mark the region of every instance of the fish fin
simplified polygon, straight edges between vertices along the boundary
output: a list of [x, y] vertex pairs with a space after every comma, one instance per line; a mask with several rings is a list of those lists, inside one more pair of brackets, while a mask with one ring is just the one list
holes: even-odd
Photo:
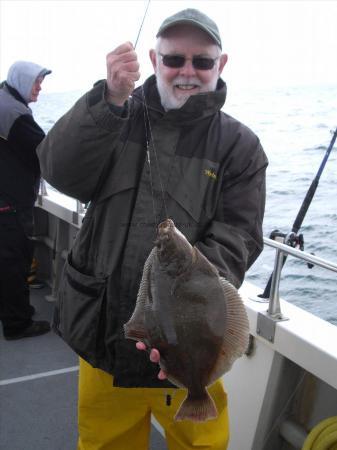
[[175, 421], [189, 420], [195, 422], [202, 422], [213, 419], [217, 418], [218, 414], [216, 406], [214, 400], [205, 388], [204, 395], [194, 398], [193, 398], [188, 391], [187, 397], [183, 401], [178, 410], [174, 418]]
[[164, 364], [163, 359], [162, 357], [159, 363], [161, 369], [167, 374], [167, 378], [171, 383], [180, 388], [186, 388], [186, 386], [176, 378], [172, 376], [172, 375], [168, 373], [165, 363]]
[[147, 336], [147, 332], [145, 328], [144, 313], [145, 308], [148, 301], [149, 291], [149, 280], [153, 259], [158, 249], [153, 248], [145, 262], [141, 281], [137, 296], [136, 306], [132, 315], [128, 322], [124, 326], [125, 337], [128, 339], [133, 339], [139, 341], [143, 341]]
[[220, 281], [226, 297], [226, 329], [220, 354], [216, 365], [210, 377], [210, 384], [211, 384], [222, 375], [230, 370], [235, 360], [243, 355], [248, 348], [249, 340], [249, 321], [243, 301], [236, 288], [224, 278], [220, 277]]

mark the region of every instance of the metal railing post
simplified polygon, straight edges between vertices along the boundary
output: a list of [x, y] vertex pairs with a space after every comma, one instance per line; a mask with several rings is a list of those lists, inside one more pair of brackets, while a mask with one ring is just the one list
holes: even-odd
[[48, 194], [46, 186], [46, 182], [45, 181], [42, 177], [40, 180], [40, 194], [43, 196], [47, 196]]
[[77, 199], [76, 209], [77, 207], [76, 212], [79, 214], [83, 214], [85, 211], [85, 209], [82, 203], [78, 200]]
[[47, 188], [46, 187], [46, 183], [44, 179], [42, 177], [40, 180], [39, 192], [37, 197], [37, 201], [40, 206], [42, 206], [43, 202], [43, 197], [48, 196]]
[[73, 211], [73, 219], [72, 221], [73, 223], [78, 225], [79, 223], [80, 215], [85, 213], [85, 209], [82, 203], [78, 200], [76, 200], [76, 211]]
[[[283, 266], [285, 252], [280, 247], [276, 247], [274, 264], [274, 268], [271, 281], [268, 309], [264, 312], [258, 313], [257, 322], [257, 334], [271, 342], [274, 342], [277, 322], [288, 320], [281, 312], [279, 289], [280, 283], [281, 273]], [[285, 243], [285, 238], [281, 236], [276, 236], [273, 240], [282, 245]]]
[[[283, 265], [284, 254], [282, 250], [276, 249], [275, 259], [274, 266], [273, 274], [271, 283], [271, 287], [269, 301], [269, 306], [267, 312], [270, 316], [276, 319], [281, 319], [282, 317], [280, 303], [279, 289], [281, 274], [282, 269]], [[283, 244], [284, 238], [280, 237], [276, 237], [275, 240]]]

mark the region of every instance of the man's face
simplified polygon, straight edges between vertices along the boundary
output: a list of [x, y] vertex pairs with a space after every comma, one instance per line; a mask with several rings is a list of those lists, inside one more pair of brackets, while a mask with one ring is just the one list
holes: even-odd
[[[221, 55], [220, 49], [206, 33], [193, 26], [185, 25], [179, 25], [168, 30], [166, 35], [158, 39], [157, 50], [150, 50], [150, 57], [153, 65], [157, 80], [157, 85], [163, 107], [167, 110], [180, 108], [187, 100], [190, 96], [203, 92], [215, 91], [218, 79], [227, 60], [227, 55]], [[214, 67], [208, 70], [199, 69], [194, 67], [192, 62], [192, 58], [197, 56], [211, 58], [215, 60]], [[186, 58], [184, 65], [179, 68], [167, 67], [164, 63], [162, 55], [180, 55]]]
[[41, 85], [44, 79], [44, 77], [38, 77], [35, 81], [33, 85], [29, 102], [36, 102], [40, 91], [41, 91]]

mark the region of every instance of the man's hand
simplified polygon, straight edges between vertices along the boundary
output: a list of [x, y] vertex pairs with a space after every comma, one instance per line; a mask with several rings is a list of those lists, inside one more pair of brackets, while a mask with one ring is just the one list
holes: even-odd
[[135, 88], [135, 82], [140, 78], [139, 65], [136, 53], [131, 42], [126, 42], [118, 47], [107, 55], [106, 59], [107, 69], [107, 83], [106, 100], [118, 106], [122, 106]]
[[[150, 354], [150, 361], [155, 363], [159, 363], [160, 359], [160, 354], [158, 350], [156, 349], [151, 349]], [[167, 378], [167, 375], [161, 368], [158, 374], [158, 378], [161, 380], [163, 380]], [[146, 345], [142, 342], [137, 342], [136, 345], [137, 349], [142, 350], [146, 350]]]

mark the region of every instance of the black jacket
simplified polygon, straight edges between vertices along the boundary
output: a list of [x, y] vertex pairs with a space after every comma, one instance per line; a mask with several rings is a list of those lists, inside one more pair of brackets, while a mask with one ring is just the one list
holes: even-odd
[[18, 92], [15, 89], [4, 83], [0, 91], [0, 199], [21, 212], [31, 212], [35, 202], [39, 187], [40, 173], [39, 162], [36, 153], [36, 148], [45, 136], [44, 132], [34, 120], [30, 109]]
[[[262, 223], [265, 200], [265, 172], [267, 160], [257, 137], [246, 127], [220, 110], [225, 101], [226, 89], [224, 82], [220, 80], [217, 91], [190, 97], [181, 109], [166, 112], [162, 109], [154, 75], [144, 85], [146, 104], [145, 112], [142, 87], [137, 89], [128, 103], [127, 115], [116, 116], [104, 99], [105, 82], [100, 82], [58, 121], [38, 148], [42, 172], [45, 179], [61, 191], [84, 202], [91, 203], [66, 264], [55, 315], [54, 328], [76, 352], [93, 365], [113, 374], [115, 384], [122, 386], [163, 386], [170, 383], [157, 380], [158, 368], [148, 361], [148, 355], [136, 350], [134, 342], [124, 340], [123, 325], [133, 312], [144, 262], [153, 246], [156, 232], [155, 223], [168, 215], [187, 237], [218, 269], [220, 273], [238, 287], [242, 282], [246, 271], [262, 250]], [[150, 166], [146, 155], [147, 141], [149, 142]]]

